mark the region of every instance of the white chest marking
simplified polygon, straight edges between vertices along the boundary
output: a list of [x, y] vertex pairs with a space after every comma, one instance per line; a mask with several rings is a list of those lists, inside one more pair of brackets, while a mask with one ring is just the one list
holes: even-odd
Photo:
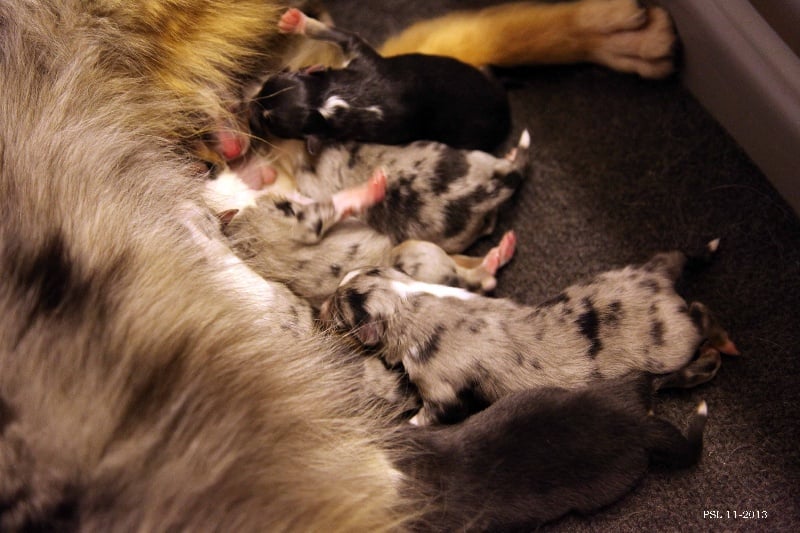
[[421, 282], [418, 281], [408, 282], [395, 281], [391, 281], [391, 287], [395, 292], [403, 297], [406, 297], [411, 294], [421, 294], [419, 293], [429, 294], [441, 298], [456, 298], [462, 300], [466, 300], [474, 298], [475, 294], [459, 288]]
[[326, 119], [330, 118], [338, 109], [349, 109], [350, 105], [346, 101], [340, 97], [336, 95], [329, 97], [319, 109], [319, 113]]

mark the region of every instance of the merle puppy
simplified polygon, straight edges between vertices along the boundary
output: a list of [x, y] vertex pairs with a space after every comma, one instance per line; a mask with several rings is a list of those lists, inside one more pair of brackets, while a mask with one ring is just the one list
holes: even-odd
[[[320, 316], [337, 330], [348, 332], [365, 346], [375, 348], [387, 365], [403, 368], [418, 389], [424, 406], [411, 421], [420, 425], [457, 422], [515, 390], [550, 386], [573, 388], [639, 371], [662, 376], [656, 386], [692, 386], [712, 378], [720, 365], [720, 353], [738, 354], [724, 331], [700, 302], [689, 305], [674, 291], [674, 284], [688, 257], [677, 251], [658, 254], [642, 266], [630, 266], [600, 274], [589, 282], [571, 286], [556, 297], [533, 308], [505, 299], [487, 298], [455, 288], [421, 283], [398, 271], [384, 268], [364, 269], [347, 274], [333, 297], [322, 305]], [[698, 360], [691, 361], [702, 341], [707, 341]], [[708, 250], [717, 248], [714, 240]]]
[[314, 39], [335, 42], [349, 59], [343, 69], [309, 69], [299, 72], [286, 72], [270, 77], [259, 90], [250, 107], [250, 125], [253, 133], [263, 137], [270, 135], [286, 138], [310, 139], [310, 146], [317, 140], [353, 140], [386, 144], [401, 144], [422, 139], [441, 141], [454, 147], [492, 150], [505, 140], [510, 130], [510, 111], [506, 93], [500, 85], [475, 68], [452, 58], [419, 54], [408, 54], [384, 58], [358, 36], [328, 26], [296, 9], [289, 9], [282, 17], [279, 27], [282, 32], [303, 34]]
[[448, 254], [435, 244], [417, 240], [408, 240], [398, 245], [360, 220], [350, 217], [342, 219], [330, 201], [310, 204], [288, 198], [265, 195], [258, 198], [254, 205], [243, 208], [224, 220], [223, 232], [228, 238], [233, 252], [254, 271], [265, 279], [284, 283], [296, 294], [317, 308], [334, 292], [347, 272], [363, 267], [380, 266], [400, 268], [417, 279], [432, 283], [452, 285], [475, 291], [488, 292], [496, 286], [495, 272], [512, 258], [516, 242], [513, 232], [507, 232], [498, 245], [482, 257]]
[[439, 142], [419, 141], [402, 146], [349, 142], [327, 144], [311, 161], [311, 166], [299, 169], [295, 174], [296, 187], [304, 195], [321, 200], [341, 190], [355, 185], [375, 168], [381, 167], [387, 174], [386, 198], [364, 210], [361, 218], [373, 228], [390, 237], [395, 244], [411, 239], [429, 241], [452, 253], [462, 252], [478, 238], [493, 231], [499, 207], [508, 200], [520, 185], [526, 174], [529, 159], [530, 135], [525, 129], [514, 147], [502, 158], [483, 151], [457, 149]]
[[[425, 428], [408, 427], [404, 430], [425, 452], [409, 458], [406, 467], [428, 482], [432, 496], [442, 487], [459, 487], [461, 496], [449, 498], [424, 517], [438, 527], [429, 530], [509, 531], [518, 529], [528, 531], [571, 512], [589, 513], [614, 502], [631, 490], [644, 474], [650, 463], [676, 468], [692, 466], [700, 457], [708, 407], [702, 401], [689, 418], [687, 437], [666, 420], [649, 415], [650, 386], [646, 379], [611, 380], [588, 387], [569, 389], [548, 387], [511, 393], [492, 406], [492, 412], [479, 413], [460, 424]], [[454, 447], [464, 451], [464, 456], [455, 456], [449, 451]], [[477, 482], [472, 474], [477, 471], [488, 473]], [[474, 522], [464, 525], [463, 516], [474, 516]], [[525, 457], [525, 461], [517, 463], [509, 459]]]

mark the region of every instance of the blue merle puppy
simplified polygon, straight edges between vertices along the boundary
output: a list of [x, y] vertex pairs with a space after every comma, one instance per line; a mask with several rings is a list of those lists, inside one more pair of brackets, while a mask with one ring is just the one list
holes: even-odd
[[272, 76], [262, 86], [250, 105], [250, 127], [255, 136], [318, 140], [352, 140], [385, 144], [402, 144], [421, 139], [440, 141], [455, 147], [493, 150], [507, 138], [511, 123], [508, 100], [504, 89], [480, 70], [452, 58], [419, 54], [408, 54], [384, 58], [358, 36], [328, 26], [296, 9], [290, 9], [282, 17], [278, 28], [285, 33], [303, 34], [313, 39], [333, 42], [340, 47], [349, 60], [342, 69], [310, 69], [299, 72], [286, 72]]
[[508, 201], [522, 182], [528, 171], [530, 136], [526, 129], [520, 136], [516, 145], [502, 158], [480, 150], [460, 150], [438, 142], [419, 141], [402, 146], [354, 143], [332, 143], [311, 159], [310, 165], [295, 172], [295, 180], [298, 190], [304, 195], [321, 200], [358, 183], [377, 167], [383, 168], [388, 178], [385, 199], [366, 208], [360, 216], [368, 225], [390, 238], [395, 245], [410, 239], [432, 242], [449, 253], [460, 253], [480, 237], [493, 231], [499, 207]]
[[[735, 346], [702, 303], [687, 304], [673, 289], [688, 257], [680, 251], [657, 254], [645, 264], [602, 273], [589, 282], [573, 285], [552, 299], [532, 308], [506, 299], [487, 298], [460, 289], [422, 283], [398, 271], [385, 268], [362, 269], [346, 275], [333, 297], [322, 306], [322, 318], [335, 329], [347, 332], [380, 355], [387, 365], [403, 368], [417, 388], [424, 405], [411, 422], [422, 425], [457, 422], [514, 391], [540, 387], [577, 388], [603, 379], [620, 377], [634, 371], [662, 376], [655, 386], [692, 386], [713, 378], [719, 366], [721, 353], [737, 354]], [[699, 359], [692, 358], [705, 341]], [[716, 250], [717, 241], [711, 242], [708, 251]]]
[[266, 279], [283, 283], [312, 306], [317, 307], [334, 292], [343, 276], [351, 270], [366, 266], [394, 266], [422, 281], [457, 286], [476, 291], [487, 292], [495, 288], [497, 270], [510, 261], [515, 251], [516, 239], [513, 232], [507, 232], [496, 246], [483, 257], [449, 254], [434, 243], [411, 239], [395, 245], [388, 236], [381, 234], [362, 221], [351, 216], [382, 200], [386, 193], [386, 175], [378, 169], [366, 183], [341, 190], [325, 200], [315, 200], [296, 195], [261, 195], [249, 200], [242, 207], [221, 211], [220, 216], [223, 232], [235, 254], [259, 275]]

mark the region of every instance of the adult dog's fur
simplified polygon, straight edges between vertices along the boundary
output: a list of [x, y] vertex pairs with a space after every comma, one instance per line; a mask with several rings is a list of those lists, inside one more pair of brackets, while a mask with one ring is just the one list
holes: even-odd
[[379, 51], [388, 56], [414, 52], [449, 55], [470, 64], [510, 66], [522, 64], [544, 64], [591, 61], [619, 70], [656, 78], [664, 77], [674, 71], [672, 58], [674, 39], [669, 18], [663, 9], [656, 7], [643, 8], [638, 0], [585, 0], [576, 2], [560, 2], [545, 4], [530, 2], [506, 3], [475, 11], [459, 11], [434, 19], [421, 21], [388, 40]]
[[[202, 181], [188, 148], [205, 133], [226, 124], [247, 83], [280, 62], [284, 44], [272, 33], [281, 7], [268, 0], [240, 0], [236, 3], [211, 0], [5, 0], [0, 5], [0, 330], [0, 529], [165, 530], [382, 530], [406, 525], [425, 512], [414, 471], [397, 469], [411, 461], [405, 439], [385, 422], [394, 414], [380, 411], [358, 392], [359, 376], [347, 350], [326, 337], [309, 335], [310, 318], [295, 311], [291, 293], [256, 276], [223, 246], [217, 223], [199, 197]], [[452, 495], [477, 511], [485, 499], [479, 491]], [[498, 434], [516, 424], [512, 410], [497, 421]]]

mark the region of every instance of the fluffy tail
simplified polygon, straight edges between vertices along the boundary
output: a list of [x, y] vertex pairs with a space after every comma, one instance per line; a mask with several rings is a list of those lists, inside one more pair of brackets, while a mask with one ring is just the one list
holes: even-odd
[[650, 451], [650, 457], [652, 462], [675, 468], [684, 468], [695, 464], [701, 457], [703, 445], [703, 434], [707, 419], [708, 410], [706, 402], [702, 400], [689, 419], [689, 425], [686, 437], [674, 426], [667, 421], [653, 417], [647, 432], [647, 444]]

